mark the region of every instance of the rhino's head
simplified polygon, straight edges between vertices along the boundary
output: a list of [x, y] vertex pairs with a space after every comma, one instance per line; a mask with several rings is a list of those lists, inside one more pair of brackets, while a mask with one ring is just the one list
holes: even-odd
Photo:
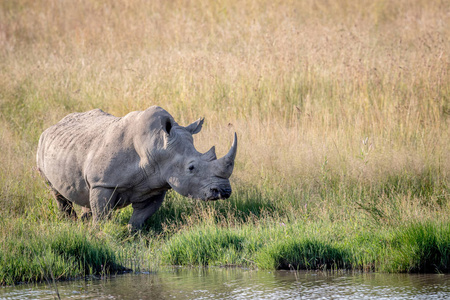
[[210, 150], [203, 154], [198, 152], [194, 147], [192, 135], [197, 133], [202, 129], [203, 119], [200, 119], [186, 127], [180, 126], [169, 117], [163, 125], [165, 148], [167, 152], [167, 160], [161, 172], [167, 183], [177, 192], [182, 195], [207, 201], [211, 200], [224, 199], [229, 198], [232, 191], [229, 179], [232, 173], [237, 149], [237, 138], [235, 133], [234, 137], [234, 141], [230, 150], [224, 157], [217, 159], [214, 145]]

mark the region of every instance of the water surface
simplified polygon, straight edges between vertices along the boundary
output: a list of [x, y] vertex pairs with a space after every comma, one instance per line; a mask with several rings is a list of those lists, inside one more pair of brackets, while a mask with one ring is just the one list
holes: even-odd
[[[450, 299], [450, 275], [426, 274], [398, 274], [356, 273], [334, 272], [336, 273], [280, 271], [271, 272], [241, 269], [213, 268], [192, 269], [186, 268], [175, 268], [151, 273], [116, 275], [101, 279], [95, 279], [61, 282], [57, 284], [59, 293], [62, 299]], [[54, 288], [47, 284], [37, 284], [0, 288], [0, 299], [55, 299], [56, 295]]]

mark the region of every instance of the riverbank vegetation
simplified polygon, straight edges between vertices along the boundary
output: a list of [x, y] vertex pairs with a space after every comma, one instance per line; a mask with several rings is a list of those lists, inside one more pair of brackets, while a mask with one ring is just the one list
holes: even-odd
[[[21, 1], [0, 2], [0, 284], [28, 281], [72, 278], [89, 274], [119, 272], [126, 268], [141, 270], [167, 265], [217, 265], [272, 269], [349, 269], [386, 272], [448, 272], [450, 252], [450, 143], [449, 4], [444, 1], [274, 1], [114, 1]], [[139, 234], [129, 236], [126, 227], [132, 209], [117, 211], [110, 221], [95, 225], [61, 219], [50, 194], [35, 169], [35, 154], [40, 133], [69, 113], [99, 108], [118, 116], [153, 105], [163, 106], [182, 126], [205, 116], [205, 127], [195, 138], [196, 149], [205, 153], [214, 143], [220, 156], [229, 149], [234, 131], [238, 133], [239, 145], [235, 169], [231, 179], [234, 191], [230, 200], [206, 203], [190, 200], [170, 192], [162, 207]]]

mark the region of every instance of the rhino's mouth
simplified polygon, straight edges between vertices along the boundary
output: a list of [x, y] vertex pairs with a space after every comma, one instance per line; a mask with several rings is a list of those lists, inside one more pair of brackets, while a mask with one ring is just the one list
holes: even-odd
[[193, 199], [197, 199], [205, 201], [213, 201], [222, 199], [226, 199], [230, 197], [232, 192], [231, 187], [227, 187], [223, 188], [210, 188], [208, 192], [203, 194], [203, 196], [195, 196], [192, 194], [188, 194], [187, 197]]
[[227, 187], [225, 188], [211, 188], [208, 195], [205, 200], [208, 201], [213, 201], [221, 199], [226, 199], [230, 197], [231, 193], [231, 188]]

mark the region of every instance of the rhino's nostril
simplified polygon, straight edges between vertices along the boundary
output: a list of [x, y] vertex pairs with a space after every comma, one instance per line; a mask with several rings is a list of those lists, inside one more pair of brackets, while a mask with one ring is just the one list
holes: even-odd
[[210, 190], [212, 194], [216, 195], [220, 193], [219, 192], [217, 188], [211, 188]]

